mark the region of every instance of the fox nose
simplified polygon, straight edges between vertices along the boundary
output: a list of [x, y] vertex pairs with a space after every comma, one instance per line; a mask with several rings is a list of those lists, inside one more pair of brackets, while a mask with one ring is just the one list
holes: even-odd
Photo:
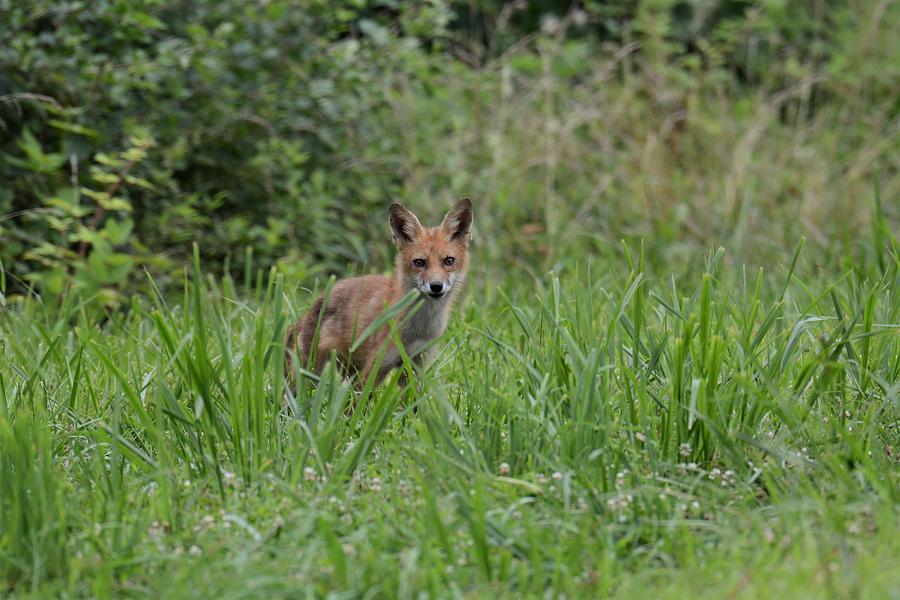
[[432, 281], [429, 285], [431, 292], [436, 294], [443, 291], [443, 283], [438, 281]]

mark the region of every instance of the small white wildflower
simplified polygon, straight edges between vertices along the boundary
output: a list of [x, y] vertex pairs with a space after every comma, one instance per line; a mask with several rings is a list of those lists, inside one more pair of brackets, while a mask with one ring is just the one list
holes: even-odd
[[687, 443], [683, 443], [679, 445], [679, 454], [684, 457], [690, 456], [692, 451], [691, 445]]
[[189, 550], [190, 557], [191, 556], [195, 556], [193, 557], [199, 556], [202, 552], [201, 548], [200, 547], [196, 545], [192, 545]]
[[504, 462], [499, 465], [499, 471], [501, 476], [508, 476], [510, 473], [510, 467], [508, 463]]
[[309, 482], [315, 481], [317, 477], [316, 472], [313, 468], [307, 467], [303, 469], [304, 479]]
[[607, 499], [606, 503], [608, 508], [613, 511], [622, 509], [627, 508], [633, 499], [633, 495], [619, 494], [617, 496]]
[[547, 477], [542, 473], [537, 474], [537, 480], [539, 484], [546, 484], [548, 481]]
[[645, 435], [643, 433], [637, 432], [635, 435], [636, 439], [642, 443], [645, 443], [647, 439]]
[[158, 521], [153, 521], [148, 529], [148, 533], [149, 537], [154, 538], [158, 538], [161, 534], [161, 529]]
[[562, 478], [562, 474], [559, 472], [557, 471], [551, 474], [552, 479], [556, 481], [560, 481]]

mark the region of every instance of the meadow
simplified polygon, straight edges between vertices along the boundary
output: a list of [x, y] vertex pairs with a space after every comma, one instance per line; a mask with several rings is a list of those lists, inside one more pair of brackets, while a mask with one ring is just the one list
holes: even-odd
[[354, 389], [329, 367], [317, 385], [304, 384], [283, 410], [283, 334], [286, 323], [307, 305], [309, 294], [285, 286], [280, 275], [217, 280], [195, 269], [179, 298], [135, 297], [127, 309], [92, 321], [74, 296], [52, 308], [32, 300], [4, 312], [0, 396], [3, 459], [0, 572], [17, 595], [228, 597], [320, 596], [337, 591], [376, 596], [524, 596], [719, 597], [889, 597], [897, 591], [898, 396], [900, 293], [897, 254], [873, 257], [869, 270], [817, 283], [797, 275], [804, 258], [799, 246], [795, 260], [770, 273], [723, 269], [721, 252], [711, 253], [695, 279], [654, 283], [647, 278], [639, 249], [628, 250], [619, 268], [586, 261], [536, 281], [474, 282], [433, 368], [416, 389], [399, 389], [394, 376], [351, 414]]
[[[897, 4], [863, 1], [837, 13], [829, 54], [764, 55], [764, 43], [746, 64], [726, 40], [683, 56], [670, 36], [668, 10], [643, 2], [638, 41], [604, 42], [567, 34], [574, 12], [505, 48], [477, 67], [434, 50], [415, 49], [407, 37], [366, 24], [357, 49], [378, 71], [347, 75], [372, 95], [350, 122], [341, 72], [316, 101], [322, 155], [285, 125], [291, 115], [271, 87], [254, 88], [252, 138], [205, 137], [202, 109], [190, 136], [198, 163], [186, 168], [184, 141], [161, 131], [173, 105], [147, 103], [159, 127], [98, 137], [85, 132], [109, 107], [58, 113], [22, 112], [31, 123], [3, 148], [0, 239], [0, 597], [360, 598], [898, 598], [900, 588], [900, 255], [897, 243], [900, 151], [892, 66], [899, 55]], [[392, 252], [386, 207], [399, 199], [431, 222], [463, 194], [473, 198], [475, 219], [470, 278], [432, 367], [406, 388], [395, 372], [378, 388], [359, 391], [332, 366], [289, 387], [283, 337], [335, 275], [389, 272]], [[244, 26], [189, 30], [200, 79], [225, 71], [235, 47], [214, 38], [245, 35]], [[177, 18], [149, 3], [148, 13], [120, 20], [140, 43], [180, 33]], [[153, 100], [159, 72], [178, 69], [173, 42], [147, 63], [139, 98]], [[343, 28], [333, 45], [313, 50], [344, 66], [354, 61]], [[208, 102], [226, 112], [245, 100], [237, 84]], [[73, 140], [109, 144], [79, 163]], [[221, 141], [239, 170], [203, 154]], [[764, 19], [764, 36], [772, 44], [788, 31]]]

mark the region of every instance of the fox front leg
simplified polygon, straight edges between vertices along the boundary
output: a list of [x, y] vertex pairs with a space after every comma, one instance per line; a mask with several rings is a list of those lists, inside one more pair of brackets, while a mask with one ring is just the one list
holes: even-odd
[[[430, 348], [412, 357], [411, 362], [413, 369], [413, 373], [415, 377], [416, 395], [421, 395], [422, 391], [423, 381], [422, 377], [431, 363], [435, 354], [434, 349]], [[405, 389], [409, 383], [409, 373], [405, 368], [398, 379], [398, 383], [401, 388]]]

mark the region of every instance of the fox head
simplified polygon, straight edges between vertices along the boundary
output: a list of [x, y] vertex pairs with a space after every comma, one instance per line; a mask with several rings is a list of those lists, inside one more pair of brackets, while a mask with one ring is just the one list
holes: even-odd
[[468, 262], [467, 252], [473, 219], [471, 200], [464, 198], [455, 203], [445, 216], [440, 226], [428, 228], [423, 227], [415, 215], [399, 203], [392, 204], [390, 208], [390, 225], [395, 243], [398, 249], [397, 262], [397, 272], [405, 290], [417, 290], [423, 295], [436, 301], [448, 297], [455, 287], [460, 286], [464, 280]]

